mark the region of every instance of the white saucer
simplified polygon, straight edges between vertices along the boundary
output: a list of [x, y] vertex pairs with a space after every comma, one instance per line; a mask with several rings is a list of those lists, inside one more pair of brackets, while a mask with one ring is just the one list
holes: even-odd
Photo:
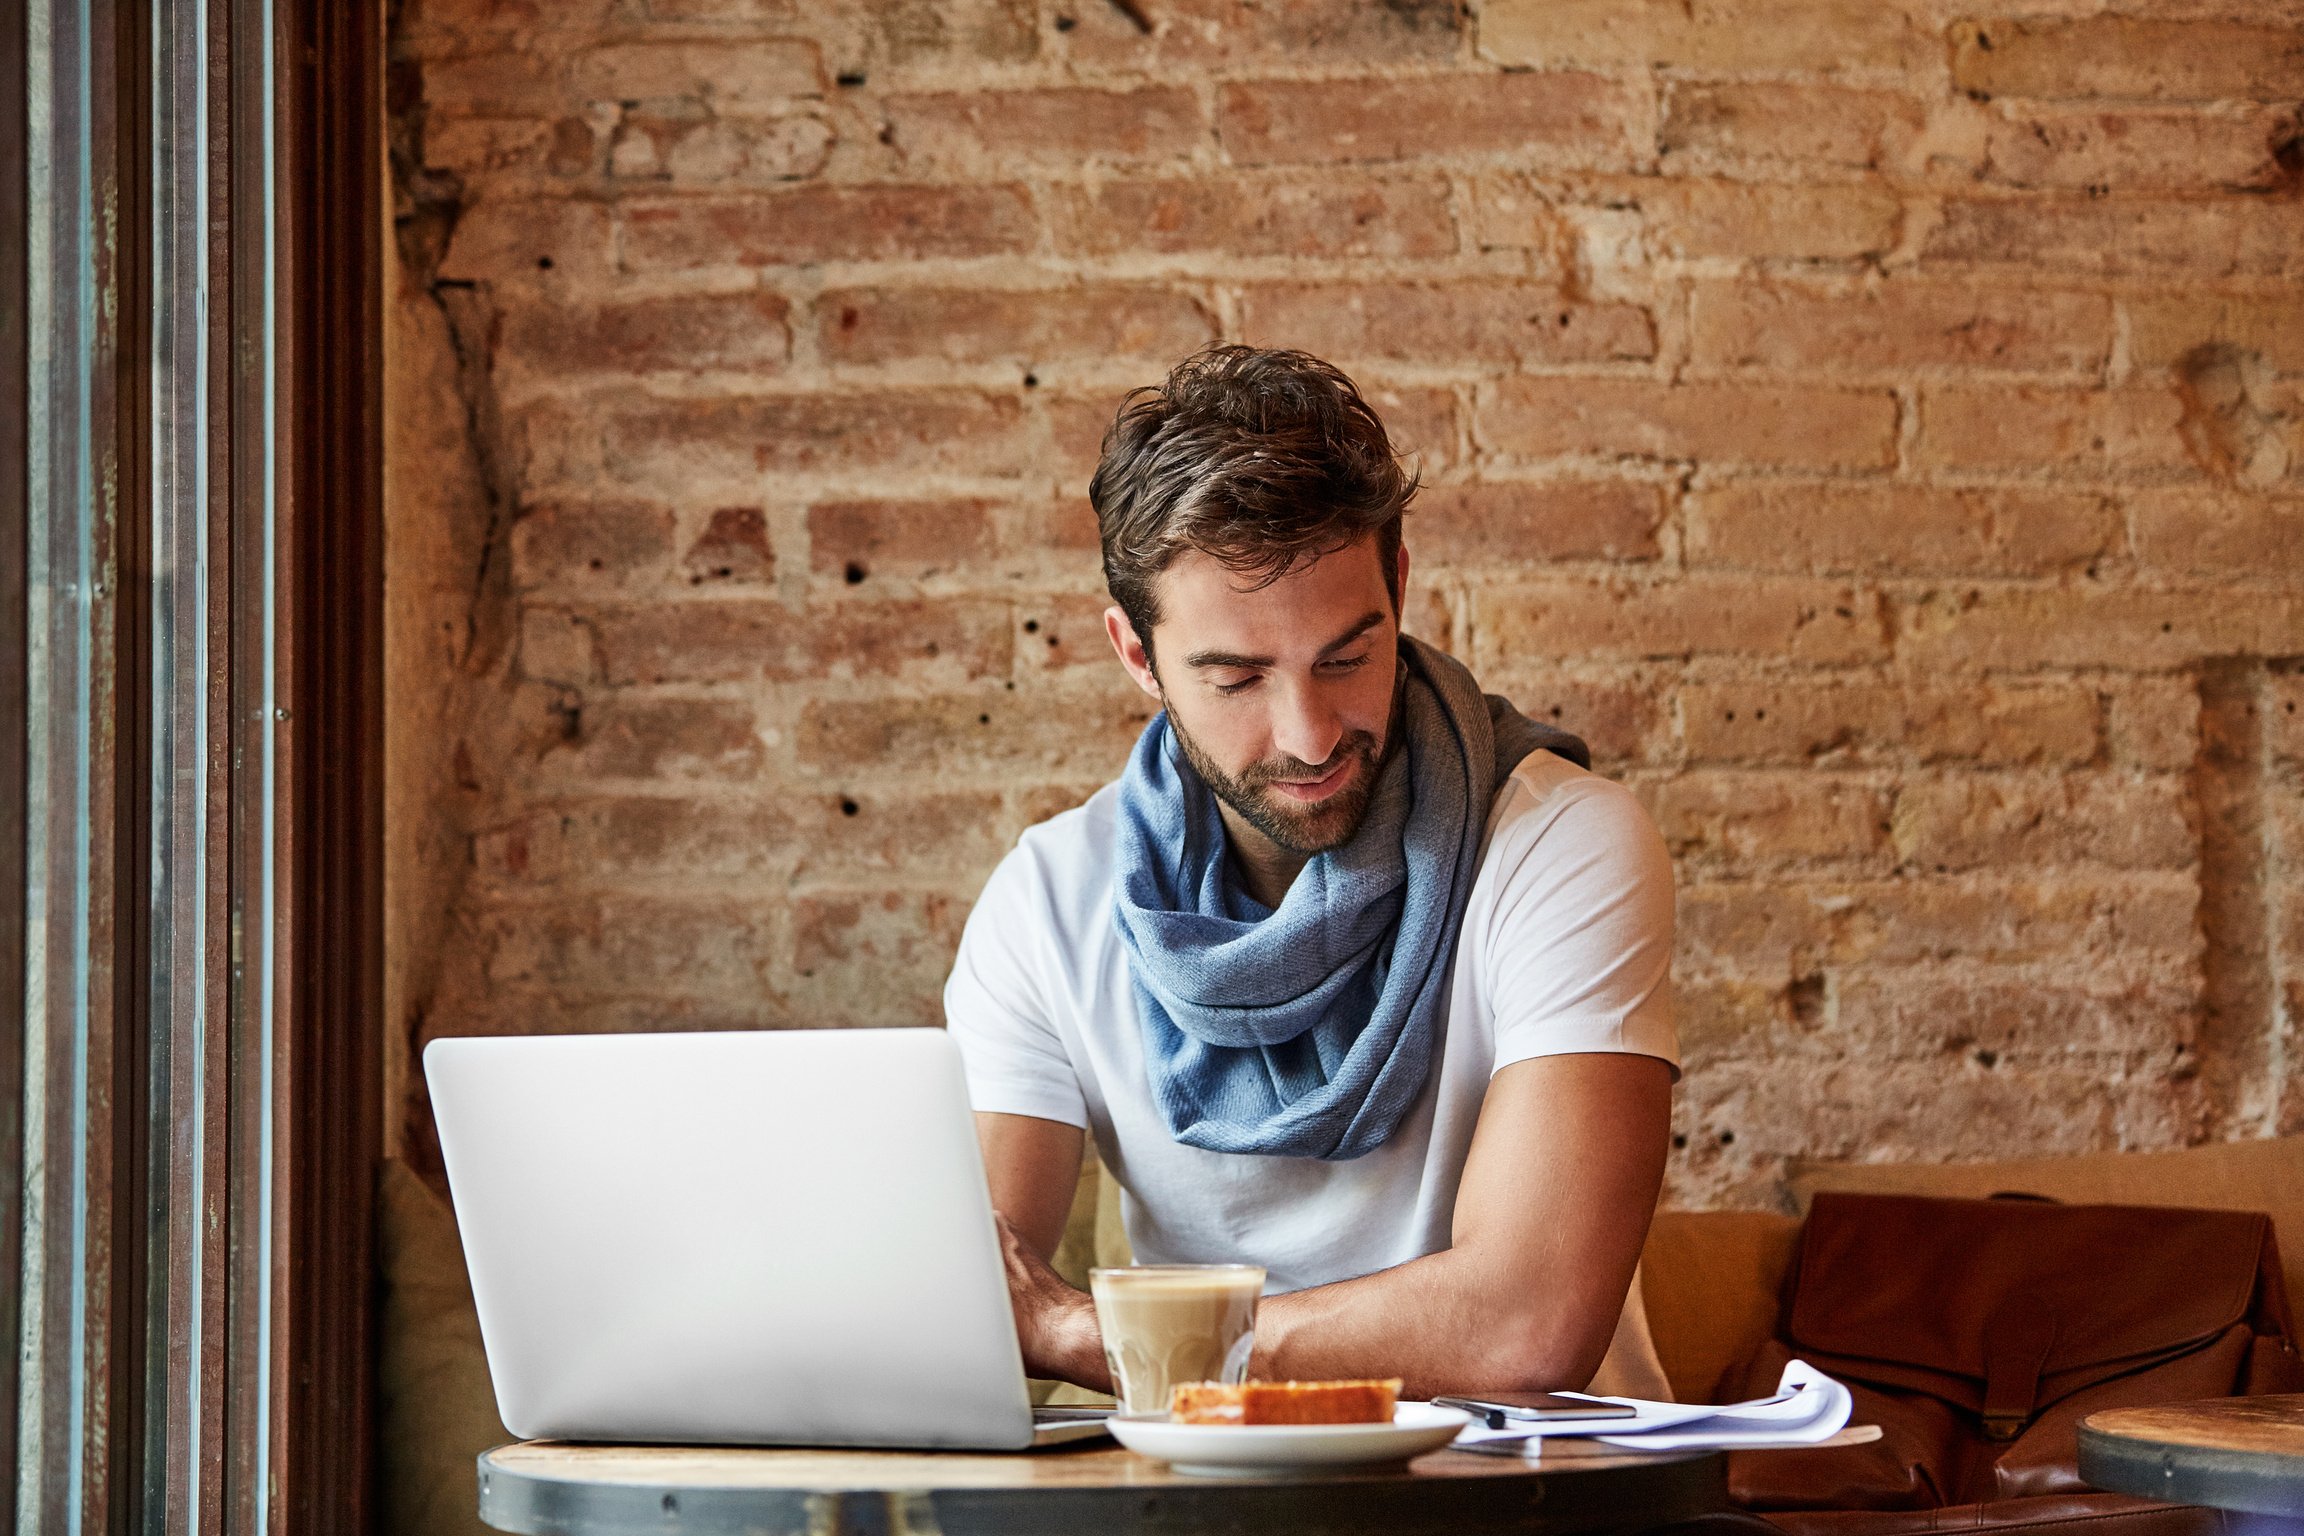
[[1128, 1448], [1171, 1465], [1178, 1473], [1227, 1477], [1269, 1477], [1313, 1469], [1398, 1463], [1447, 1445], [1470, 1420], [1464, 1411], [1421, 1403], [1401, 1403], [1390, 1424], [1278, 1425], [1208, 1425], [1175, 1423], [1165, 1416], [1130, 1417], [1116, 1414], [1106, 1422], [1110, 1433]]

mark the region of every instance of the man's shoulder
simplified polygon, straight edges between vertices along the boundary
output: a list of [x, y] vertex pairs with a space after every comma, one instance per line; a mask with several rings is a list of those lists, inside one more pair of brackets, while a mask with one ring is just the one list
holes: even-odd
[[1662, 849], [1662, 837], [1650, 815], [1632, 791], [1619, 782], [1581, 767], [1541, 748], [1521, 761], [1502, 785], [1491, 807], [1484, 863], [1502, 862], [1517, 870], [1549, 863], [1553, 856], [1581, 860], [1595, 855], [1643, 862]]
[[1086, 801], [1026, 828], [1002, 864], [1001, 879], [1032, 888], [1042, 902], [1059, 910], [1075, 907], [1092, 907], [1100, 911], [1108, 903], [1115, 857], [1116, 809], [1120, 786], [1117, 780], [1098, 789]]

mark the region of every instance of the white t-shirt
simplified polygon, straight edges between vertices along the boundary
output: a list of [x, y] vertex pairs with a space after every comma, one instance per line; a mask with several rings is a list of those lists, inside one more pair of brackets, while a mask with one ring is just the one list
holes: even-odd
[[1418, 1100], [1387, 1142], [1361, 1158], [1339, 1161], [1212, 1152], [1175, 1142], [1151, 1094], [1128, 962], [1112, 916], [1117, 782], [1076, 808], [1029, 829], [995, 871], [969, 918], [945, 996], [947, 1023], [961, 1050], [974, 1109], [1030, 1116], [1085, 1127], [1123, 1192], [1123, 1217], [1136, 1262], [1242, 1262], [1264, 1265], [1274, 1294], [1357, 1277], [1448, 1247], [1456, 1192], [1490, 1076], [1509, 1064], [1554, 1053], [1634, 1052], [1678, 1064], [1668, 973], [1674, 914], [1670, 858], [1652, 821], [1627, 789], [1540, 750], [1521, 763], [1492, 799], [1482, 854], [1454, 956], [1443, 1039]]

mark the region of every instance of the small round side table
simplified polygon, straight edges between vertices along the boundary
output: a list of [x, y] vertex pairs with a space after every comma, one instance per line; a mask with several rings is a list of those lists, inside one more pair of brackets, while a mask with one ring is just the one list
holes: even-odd
[[1577, 1446], [1531, 1461], [1443, 1450], [1402, 1467], [1239, 1481], [1182, 1475], [1125, 1450], [1090, 1446], [1015, 1455], [592, 1445], [532, 1442], [503, 1446], [479, 1457], [479, 1516], [495, 1529], [535, 1536], [820, 1536], [1171, 1536], [1180, 1532], [1251, 1532], [1258, 1536], [1559, 1536], [1660, 1527], [1725, 1509], [1724, 1458], [1715, 1453], [1640, 1454]]
[[2079, 1475], [2088, 1483], [2110, 1491], [2225, 1510], [2304, 1518], [2304, 1394], [2221, 1399], [2102, 1411], [2085, 1418], [2078, 1427]]

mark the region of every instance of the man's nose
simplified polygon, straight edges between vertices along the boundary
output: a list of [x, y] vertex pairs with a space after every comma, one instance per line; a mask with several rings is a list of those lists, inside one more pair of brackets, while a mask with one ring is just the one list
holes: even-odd
[[1316, 686], [1300, 686], [1287, 692], [1274, 725], [1275, 747], [1306, 765], [1319, 766], [1329, 760], [1343, 734], [1343, 721]]

